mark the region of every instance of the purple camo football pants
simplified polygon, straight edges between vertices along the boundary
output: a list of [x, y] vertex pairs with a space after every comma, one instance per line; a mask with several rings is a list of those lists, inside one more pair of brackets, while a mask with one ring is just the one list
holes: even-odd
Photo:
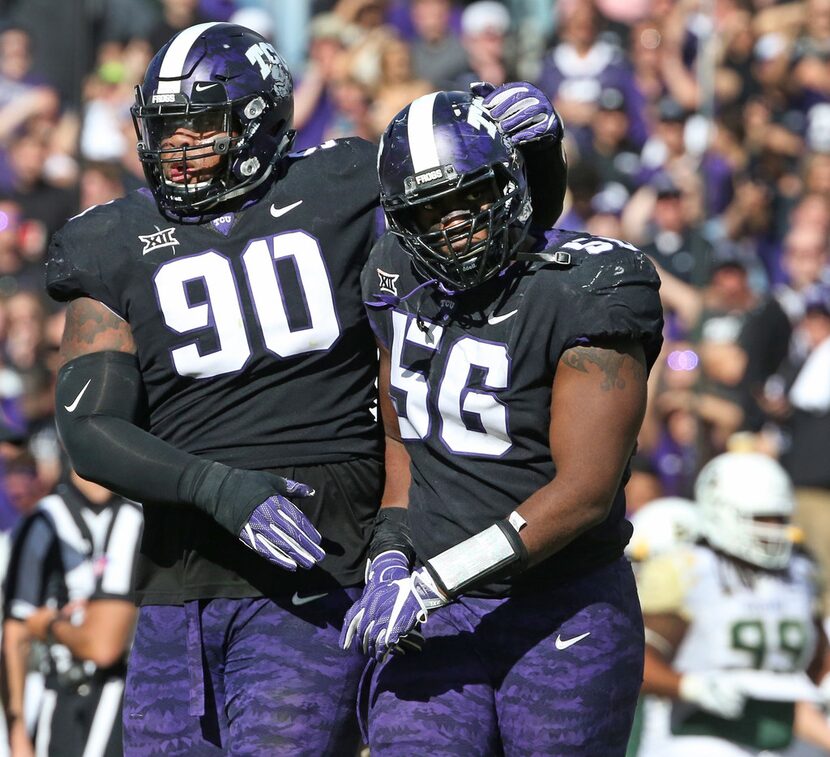
[[337, 646], [344, 613], [359, 595], [360, 589], [337, 590], [319, 598], [301, 597], [299, 606], [293, 604], [294, 597], [196, 600], [181, 606], [141, 606], [129, 663], [124, 706], [124, 749], [126, 757], [228, 755], [333, 755], [354, 755], [359, 741], [355, 707], [356, 691], [365, 660], [357, 652], [345, 652]]
[[543, 593], [500, 599], [464, 598], [432, 613], [422, 630], [427, 640], [420, 654], [389, 658], [373, 670], [370, 681], [363, 684], [368, 712], [368, 735], [372, 757], [407, 757], [413, 755], [476, 757], [535, 755], [550, 757], [622, 757], [625, 753], [642, 678], [644, 649], [642, 618], [631, 569], [623, 559]]

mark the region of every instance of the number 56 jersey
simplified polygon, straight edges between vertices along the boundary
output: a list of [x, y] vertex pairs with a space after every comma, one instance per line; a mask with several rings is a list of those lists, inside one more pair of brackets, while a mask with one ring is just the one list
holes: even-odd
[[[363, 274], [364, 297], [376, 337], [390, 352], [390, 393], [412, 464], [409, 515], [412, 538], [419, 557], [424, 561], [499, 521], [557, 475], [549, 444], [552, 390], [561, 353], [573, 346], [616, 337], [641, 342], [650, 368], [662, 344], [662, 316], [656, 271], [645, 256], [626, 243], [551, 229], [538, 244], [556, 261], [516, 262], [489, 281], [466, 292], [448, 295], [434, 282], [423, 281], [395, 236], [387, 233], [374, 248]], [[631, 534], [621, 485], [606, 521], [583, 534], [558, 553], [510, 583], [485, 587], [481, 593], [499, 595], [568, 577], [619, 557]]]

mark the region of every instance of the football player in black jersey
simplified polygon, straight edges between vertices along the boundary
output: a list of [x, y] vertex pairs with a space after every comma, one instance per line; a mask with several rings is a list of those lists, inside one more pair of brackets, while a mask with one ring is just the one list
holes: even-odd
[[[647, 375], [661, 347], [662, 316], [656, 271], [644, 255], [625, 242], [540, 226], [531, 206], [524, 161], [504, 132], [521, 141], [537, 124], [510, 120], [516, 102], [528, 93], [487, 92], [485, 97], [443, 91], [417, 99], [394, 118], [382, 137], [378, 163], [382, 203], [391, 229], [375, 246], [363, 273], [364, 298], [381, 353], [380, 399], [387, 440], [387, 475], [382, 511], [373, 540], [364, 594], [347, 614], [341, 640], [345, 648], [359, 648], [373, 657], [368, 702], [368, 738], [373, 757], [403, 754], [534, 754], [611, 757], [624, 754], [643, 671], [643, 625], [632, 573], [622, 552], [632, 532], [625, 515], [623, 486], [645, 408]], [[420, 655], [392, 655], [415, 631], [423, 635]]]
[[[74, 217], [52, 240], [47, 271], [49, 294], [69, 303], [57, 389], [57, 424], [78, 472], [144, 504], [145, 521], [136, 591], [141, 606], [125, 696], [125, 745], [131, 754], [159, 753], [349, 754], [358, 737], [353, 707], [363, 657], [340, 649], [338, 636], [345, 612], [359, 594], [370, 535], [382, 488], [382, 435], [371, 411], [375, 398], [376, 348], [362, 303], [359, 276], [376, 236], [376, 149], [354, 137], [291, 154], [292, 83], [282, 59], [262, 37], [234, 24], [208, 23], [185, 29], [164, 46], [150, 63], [133, 110], [149, 188]], [[552, 215], [561, 209], [561, 172], [543, 170], [535, 179]], [[544, 148], [554, 162], [561, 151], [556, 140]]]

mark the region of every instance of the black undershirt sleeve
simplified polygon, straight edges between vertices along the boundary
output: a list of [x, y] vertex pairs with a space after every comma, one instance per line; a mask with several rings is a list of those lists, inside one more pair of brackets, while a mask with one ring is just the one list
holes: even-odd
[[253, 510], [274, 493], [288, 494], [285, 479], [270, 473], [237, 469], [203, 459], [174, 447], [143, 428], [146, 417], [146, 398], [136, 355], [114, 351], [102, 351], [83, 355], [65, 364], [59, 372], [56, 387], [56, 416], [58, 431], [74, 468], [79, 475], [127, 498], [140, 502], [193, 505], [205, 512], [230, 532], [237, 536]]
[[527, 180], [533, 207], [533, 224], [543, 228], [549, 228], [555, 224], [562, 212], [567, 185], [567, 162], [562, 139], [549, 138], [520, 145], [519, 150], [525, 161]]

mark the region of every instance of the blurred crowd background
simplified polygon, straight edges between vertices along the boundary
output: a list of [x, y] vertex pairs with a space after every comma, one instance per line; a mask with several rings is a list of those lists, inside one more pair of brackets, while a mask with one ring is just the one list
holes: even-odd
[[566, 124], [570, 187], [560, 226], [634, 242], [660, 266], [667, 317], [666, 348], [651, 380], [651, 397], [628, 490], [631, 511], [657, 496], [690, 496], [695, 475], [708, 459], [726, 449], [759, 448], [779, 458], [795, 480], [802, 512], [814, 512], [818, 526], [808, 531], [820, 559], [830, 543], [830, 0], [476, 0], [0, 0], [0, 530], [6, 531], [55, 485], [62, 461], [53, 423], [53, 386], [63, 313], [43, 295], [43, 260], [50, 236], [68, 217], [142, 185], [130, 112], [134, 88], [153, 53], [175, 32], [199, 21], [232, 19], [270, 38], [287, 59], [295, 77], [297, 148], [352, 134], [375, 140], [393, 114], [414, 98], [438, 88], [467, 88], [472, 81], [532, 80], [550, 96]]

